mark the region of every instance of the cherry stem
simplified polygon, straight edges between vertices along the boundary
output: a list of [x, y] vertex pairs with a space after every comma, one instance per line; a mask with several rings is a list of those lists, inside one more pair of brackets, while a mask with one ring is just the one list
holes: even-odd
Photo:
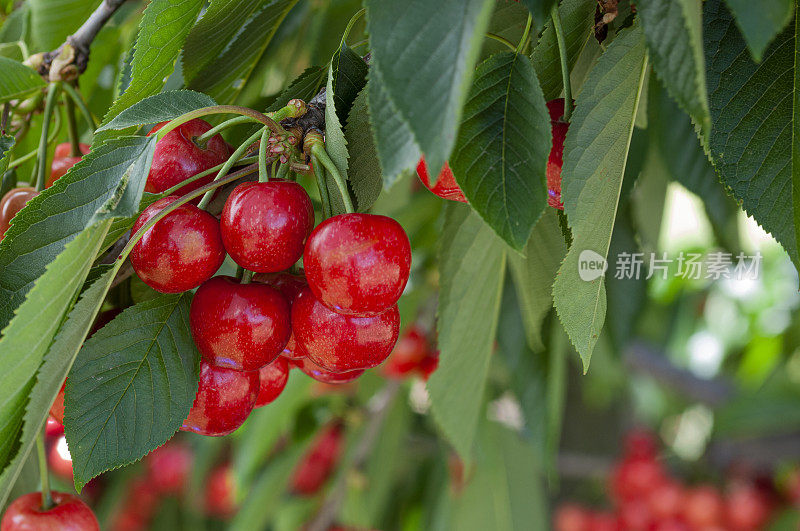
[[93, 134], [97, 127], [97, 122], [95, 118], [79, 91], [69, 83], [65, 83], [62, 88], [68, 94], [83, 116]]
[[[215, 182], [223, 178], [228, 172], [237, 160], [241, 158], [244, 153], [249, 149], [250, 145], [258, 139], [258, 137], [262, 135], [262, 130], [259, 130], [238, 147], [224, 164], [217, 174], [214, 180]], [[205, 211], [213, 196], [213, 191], [209, 190], [203, 197], [197, 207]]]
[[49, 511], [54, 505], [50, 488], [49, 479], [48, 468], [45, 450], [44, 437], [43, 432], [38, 435], [36, 440], [38, 461], [41, 479], [42, 511]]
[[[187, 178], [175, 185], [160, 193], [159, 194], [160, 197], [166, 197], [174, 193], [184, 186], [204, 177], [217, 172], [226, 164], [222, 163]], [[235, 165], [244, 165], [251, 164], [256, 162], [256, 157], [245, 157], [235, 162]]]
[[523, 33], [518, 45], [515, 49], [516, 54], [522, 53], [524, 49], [528, 42], [528, 37], [529, 37], [532, 24], [532, 16], [529, 14], [527, 18], [526, 26]]
[[501, 36], [493, 33], [488, 32], [484, 35], [488, 38], [492, 39], [501, 43], [508, 47], [512, 51], [516, 52], [516, 48], [513, 43]]
[[196, 118], [214, 114], [236, 114], [249, 117], [265, 125], [271, 130], [277, 134], [285, 134], [284, 129], [273, 119], [257, 111], [246, 107], [230, 105], [218, 105], [197, 109], [184, 114], [170, 121], [156, 133], [158, 139], [163, 138], [166, 134], [184, 123]]
[[572, 94], [566, 42], [558, 8], [557, 2], [551, 9], [551, 16], [554, 30], [556, 34], [559, 51], [564, 93], [564, 110], [563, 121], [569, 122], [572, 114]]
[[279, 166], [275, 176], [276, 181], [277, 180], [286, 180], [289, 172], [289, 163], [284, 163]]
[[244, 176], [254, 173], [257, 169], [257, 164], [253, 164], [235, 172], [231, 173], [220, 179], [207, 184], [192, 191], [184, 195], [161, 210], [146, 222], [130, 239], [121, 252], [117, 259], [119, 261], [126, 259], [134, 246], [142, 237], [146, 231], [170, 213], [182, 205], [196, 198], [213, 191], [220, 187], [235, 181]]
[[259, 178], [259, 182], [265, 182], [269, 180], [269, 174], [266, 161], [267, 155], [269, 131], [265, 128], [264, 128], [261, 136], [258, 156]]
[[323, 215], [327, 220], [332, 214], [329, 196], [324, 174], [324, 169], [315, 156], [312, 156], [312, 163], [314, 174], [318, 188], [322, 205]]
[[207, 141], [215, 135], [226, 129], [239, 124], [248, 123], [258, 121], [248, 116], [238, 116], [225, 121], [224, 121], [196, 138], [195, 143], [203, 147]]
[[351, 213], [354, 211], [353, 204], [348, 192], [346, 184], [338, 169], [325, 150], [323, 143], [314, 143], [311, 148], [311, 152], [332, 176], [339, 190], [346, 212]]
[[61, 82], [52, 83], [48, 91], [47, 97], [43, 113], [43, 118], [41, 134], [38, 149], [38, 155], [36, 179], [36, 191], [40, 192], [44, 189], [46, 177], [47, 150], [49, 133], [50, 123], [56, 104], [57, 99], [61, 86]]
[[75, 105], [71, 98], [64, 92], [63, 97], [65, 105], [65, 110], [67, 121], [67, 130], [70, 147], [70, 157], [79, 157], [82, 155], [80, 147], [78, 128], [75, 113]]
[[251, 282], [253, 275], [253, 271], [247, 269], [243, 269], [243, 272], [240, 280], [240, 284], [245, 285], [243, 284], [248, 284]]
[[[34, 157], [38, 154], [38, 146], [37, 148], [16, 159], [9, 164], [8, 169], [9, 170], [19, 166]], [[48, 144], [52, 143], [56, 138], [60, 131], [60, 121], [59, 116], [60, 115], [56, 114], [56, 122], [55, 127], [53, 127], [47, 140]]]

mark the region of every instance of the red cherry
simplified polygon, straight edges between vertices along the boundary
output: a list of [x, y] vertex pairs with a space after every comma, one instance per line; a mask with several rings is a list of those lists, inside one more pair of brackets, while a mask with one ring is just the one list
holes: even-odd
[[626, 457], [637, 458], [655, 458], [658, 453], [658, 444], [654, 435], [646, 429], [634, 429], [626, 434], [624, 442], [624, 452]]
[[619, 509], [619, 518], [623, 528], [627, 531], [648, 531], [653, 522], [653, 517], [649, 510], [646, 502], [640, 499], [634, 499], [623, 502]]
[[565, 504], [558, 507], [553, 518], [553, 527], [554, 531], [590, 531], [590, 526], [591, 516], [590, 512], [579, 506], [574, 504]]
[[422, 157], [419, 162], [417, 168], [417, 174], [424, 185], [437, 196], [447, 199], [466, 203], [467, 201], [462, 191], [456, 182], [448, 163], [446, 162], [439, 175], [435, 185], [431, 186], [429, 175], [424, 157]]
[[660, 521], [675, 518], [679, 516], [684, 503], [684, 490], [682, 486], [675, 482], [669, 480], [659, 484], [655, 489], [650, 490], [647, 499], [649, 510], [653, 514], [654, 518]]
[[195, 344], [206, 362], [219, 366], [244, 371], [255, 371], [272, 362], [283, 350], [291, 334], [290, 305], [279, 291], [267, 285], [255, 282], [241, 284], [234, 277], [218, 276], [207, 281], [198, 289], [191, 304], [190, 323]]
[[551, 122], [552, 136], [553, 140], [546, 170], [546, 175], [548, 187], [548, 204], [553, 207], [563, 211], [563, 204], [561, 200], [561, 171], [563, 163], [563, 147], [569, 124], [560, 120], [564, 113], [564, 102], [563, 97], [546, 102], [551, 118]]
[[622, 526], [618, 519], [614, 514], [601, 512], [595, 512], [590, 515], [588, 527], [588, 531], [622, 531]]
[[234, 431], [247, 419], [255, 404], [259, 388], [258, 373], [238, 371], [214, 366], [201, 360], [199, 386], [194, 403], [187, 418], [180, 429], [184, 431], [191, 431], [202, 435], [217, 436], [225, 435]]
[[[285, 273], [258, 273], [253, 277], [253, 281], [260, 282], [271, 286], [279, 290], [284, 296], [291, 306], [298, 295], [308, 285], [304, 276]], [[285, 359], [302, 359], [307, 355], [297, 346], [293, 331], [288, 341], [281, 354]]]
[[162, 494], [177, 495], [182, 493], [188, 482], [193, 460], [193, 456], [191, 448], [179, 442], [168, 442], [150, 453], [146, 458], [148, 473], [148, 478], [153, 489]]
[[[667, 520], [655, 522], [651, 529], [654, 531], [692, 531], [682, 520], [676, 519]], [[714, 531], [713, 529], [703, 531]]]
[[0, 200], [0, 242], [3, 238], [9, 227], [14, 216], [26, 205], [28, 201], [37, 196], [38, 192], [34, 188], [26, 187], [10, 189]]
[[611, 476], [611, 491], [618, 500], [625, 501], [646, 498], [650, 492], [659, 486], [665, 480], [665, 473], [660, 463], [652, 459], [645, 459], [627, 458], [618, 464]]
[[[56, 146], [51, 168], [51, 172], [45, 183], [46, 188], [50, 187], [53, 183], [65, 174], [73, 166], [82, 159], [82, 156], [71, 156], [71, 144], [67, 142]], [[90, 152], [90, 146], [86, 144], [79, 144], [81, 153], [85, 155]]]
[[317, 436], [311, 447], [295, 469], [291, 481], [291, 490], [298, 494], [308, 496], [315, 494], [323, 485], [335, 468], [342, 450], [343, 436], [341, 427], [337, 424], [332, 424], [324, 428]]
[[411, 372], [420, 368], [425, 359], [429, 356], [430, 348], [426, 337], [423, 331], [418, 326], [413, 325], [402, 335], [382, 369], [384, 374], [388, 377], [398, 379], [408, 376]]
[[65, 480], [71, 481], [73, 476], [73, 464], [65, 436], [62, 435], [54, 442], [49, 450], [47, 457], [48, 466], [53, 473]]
[[316, 227], [308, 239], [304, 253], [304, 264], [306, 276], [310, 287], [319, 300], [329, 308], [343, 314], [365, 316], [378, 314], [393, 306], [401, 295], [409, 277], [411, 258], [410, 242], [403, 228], [393, 219], [385, 216], [366, 214], [344, 214], [329, 218]]
[[[156, 145], [145, 191], [153, 193], [160, 193], [180, 183], [189, 177], [225, 162], [231, 153], [230, 147], [218, 133], [209, 139], [204, 147], [197, 146], [195, 139], [211, 129], [210, 124], [200, 119], [193, 119], [168, 132]], [[214, 173], [182, 187], [175, 192], [179, 197], [213, 181]], [[168, 122], [162, 122], [154, 127], [149, 134], [155, 133]]]
[[235, 483], [232, 470], [230, 465], [226, 464], [218, 467], [212, 471], [207, 480], [205, 494], [205, 509], [208, 514], [215, 517], [225, 519], [232, 517], [236, 513], [237, 509], [235, 490]]
[[149, 477], [141, 476], [135, 478], [128, 483], [121, 509], [114, 516], [111, 527], [113, 531], [143, 531], [147, 529], [158, 508], [160, 497], [156, 489], [151, 485]]
[[419, 367], [420, 374], [423, 380], [427, 381], [433, 372], [438, 368], [439, 362], [439, 351], [433, 351], [422, 361]]
[[292, 310], [292, 325], [297, 343], [313, 362], [330, 371], [337, 372], [344, 372], [378, 366], [389, 355], [397, 340], [399, 332], [400, 316], [396, 305], [383, 313], [372, 317], [356, 317], [340, 314], [326, 308], [307, 287], [295, 301]]
[[42, 511], [42, 494], [38, 492], [29, 493], [22, 496], [9, 505], [0, 523], [0, 531], [100, 531], [98, 521], [91, 509], [78, 497], [71, 494], [52, 491], [51, 495], [55, 505], [47, 511]]
[[288, 380], [289, 370], [288, 360], [281, 355], [272, 362], [259, 370], [260, 389], [255, 407], [260, 407], [268, 404], [276, 399], [282, 392], [285, 387]]
[[741, 484], [733, 487], [728, 494], [725, 501], [727, 521], [728, 525], [732, 531], [754, 531], [762, 529], [771, 517], [772, 505], [770, 500], [765, 493], [752, 484]]
[[235, 188], [227, 200], [220, 219], [221, 233], [226, 250], [237, 264], [249, 270], [259, 272], [277, 272], [288, 268], [302, 256], [305, 242], [314, 226], [314, 211], [310, 198], [302, 186], [290, 181], [244, 182]]
[[64, 427], [62, 423], [55, 418], [51, 416], [49, 416], [46, 422], [45, 429], [46, 436], [48, 440], [61, 435], [64, 433]]
[[362, 369], [338, 373], [329, 371], [321, 367], [312, 361], [308, 357], [304, 357], [297, 360], [292, 360], [292, 364], [304, 373], [315, 380], [327, 384], [345, 384], [354, 381], [363, 374], [364, 370]]
[[64, 411], [64, 403], [65, 381], [61, 387], [50, 409], [50, 414], [58, 423], [63, 425]]
[[683, 515], [686, 522], [691, 528], [701, 528], [720, 526], [723, 521], [723, 516], [725, 508], [723, 500], [720, 494], [712, 486], [700, 486], [690, 490], [686, 493], [683, 509]]
[[[168, 214], [145, 232], [140, 241], [136, 243], [130, 255], [131, 264], [141, 280], [154, 289], [164, 293], [176, 293], [185, 291], [196, 287], [211, 277], [219, 268], [224, 260], [225, 252], [222, 242], [218, 222], [212, 215], [190, 204], [183, 204]], [[157, 201], [145, 209], [134, 224], [132, 234], [137, 231], [159, 212], [179, 198], [175, 196], [170, 196]]]

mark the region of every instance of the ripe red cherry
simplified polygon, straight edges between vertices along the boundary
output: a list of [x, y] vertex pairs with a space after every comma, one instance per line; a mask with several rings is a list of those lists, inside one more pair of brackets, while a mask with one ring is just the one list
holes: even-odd
[[348, 383], [354, 381], [364, 373], [363, 369], [355, 370], [339, 373], [329, 371], [321, 367], [312, 361], [308, 357], [304, 357], [297, 360], [292, 360], [292, 364], [308, 376], [319, 382], [336, 385]]
[[421, 376], [423, 380], [427, 381], [433, 372], [438, 368], [439, 360], [439, 351], [433, 351], [422, 361], [419, 367], [420, 376]]
[[180, 494], [187, 485], [192, 466], [193, 456], [191, 448], [179, 442], [168, 442], [150, 453], [146, 458], [149, 482], [152, 488], [161, 494], [176, 495]]
[[610, 513], [599, 512], [595, 512], [590, 515], [588, 527], [588, 531], [622, 531], [622, 527], [616, 516]]
[[205, 494], [205, 503], [204, 507], [207, 514], [219, 518], [226, 519], [232, 517], [237, 511], [234, 476], [230, 465], [226, 464], [218, 467], [212, 471], [207, 480]]
[[47, 457], [48, 466], [53, 473], [64, 480], [70, 481], [73, 476], [73, 464], [65, 436], [61, 435], [54, 442], [50, 448]]
[[51, 495], [55, 505], [47, 511], [42, 511], [42, 494], [38, 492], [29, 493], [22, 496], [9, 505], [0, 523], [0, 531], [99, 531], [100, 529], [98, 521], [91, 509], [77, 496], [66, 493], [52, 491]]
[[[211, 129], [210, 124], [200, 119], [193, 119], [177, 127], [165, 135], [156, 145], [145, 191], [153, 193], [160, 193], [196, 174], [225, 162], [231, 153], [230, 147], [218, 133], [209, 139], [204, 147], [199, 146], [195, 139]], [[212, 174], [184, 186], [176, 191], [176, 195], [184, 195], [212, 181], [215, 176]], [[154, 127], [149, 134], [155, 133], [168, 122], [162, 122]]]
[[15, 188], [7, 192], [0, 200], [0, 240], [1, 242], [10, 225], [11, 221], [16, 215], [27, 203], [30, 200], [38, 195], [34, 188], [26, 187]]
[[[259, 273], [253, 276], [253, 280], [259, 282], [269, 285], [279, 290], [284, 296], [291, 306], [296, 298], [304, 288], [308, 286], [304, 276], [291, 274], [286, 272], [280, 273]], [[296, 342], [294, 336], [293, 331], [281, 355], [290, 360], [298, 360], [304, 358], [306, 355], [299, 347]]]
[[660, 463], [653, 459], [626, 458], [618, 464], [612, 473], [610, 480], [611, 484], [611, 490], [616, 499], [625, 501], [633, 499], [644, 498], [664, 481], [665, 473]]
[[725, 508], [723, 500], [720, 494], [712, 486], [699, 486], [688, 491], [685, 497], [683, 509], [683, 515], [686, 522], [691, 528], [703, 529], [722, 525]]
[[424, 361], [430, 354], [430, 347], [423, 330], [414, 324], [401, 336], [383, 368], [383, 372], [387, 377], [399, 379], [407, 376], [412, 372], [421, 368]]
[[728, 493], [725, 502], [726, 507], [725, 512], [729, 528], [734, 531], [754, 531], [763, 529], [770, 518], [772, 510], [772, 504], [767, 495], [754, 485], [750, 484], [735, 485]]
[[[56, 146], [51, 168], [51, 173], [47, 178], [45, 184], [46, 188], [51, 186], [54, 182], [67, 173], [69, 169], [82, 159], [82, 156], [71, 156], [71, 143], [62, 143]], [[80, 151], [84, 155], [90, 153], [90, 146], [83, 143], [79, 143]]]
[[449, 164], [445, 163], [439, 175], [435, 185], [431, 185], [427, 167], [423, 156], [419, 162], [417, 168], [417, 174], [424, 185], [437, 196], [447, 199], [466, 203], [467, 201], [462, 191], [456, 182]]
[[295, 469], [291, 481], [291, 490], [298, 494], [308, 496], [312, 495], [318, 491], [326, 481], [338, 462], [342, 449], [343, 435], [341, 425], [333, 424], [324, 428], [317, 436], [311, 447]]
[[647, 499], [649, 510], [655, 519], [659, 521], [678, 518], [684, 503], [684, 488], [679, 484], [668, 479], [649, 492]]
[[62, 423], [50, 415], [46, 421], [45, 430], [46, 437], [48, 441], [63, 434], [64, 432], [64, 427]]
[[393, 219], [385, 216], [366, 214], [344, 214], [329, 218], [316, 227], [309, 238], [304, 251], [304, 267], [309, 286], [320, 301], [329, 308], [343, 314], [365, 316], [378, 314], [392, 307], [400, 297], [409, 277], [411, 258], [410, 242], [403, 228]]
[[[224, 260], [225, 252], [222, 242], [218, 222], [212, 215], [190, 204], [183, 204], [168, 214], [145, 232], [140, 241], [136, 243], [130, 255], [131, 264], [141, 280], [154, 289], [164, 293], [176, 293], [186, 291], [196, 287], [211, 277], [219, 268]], [[136, 232], [156, 214], [179, 198], [175, 196], [170, 196], [157, 201], [145, 209], [134, 225], [132, 231]]]
[[267, 285], [255, 282], [241, 284], [234, 277], [218, 276], [207, 281], [198, 289], [191, 304], [190, 323], [195, 344], [206, 362], [219, 366], [244, 371], [255, 371], [272, 362], [283, 350], [291, 334], [290, 307], [288, 302], [279, 291]]
[[292, 309], [292, 325], [297, 343], [313, 362], [330, 371], [337, 372], [344, 372], [377, 366], [387, 358], [398, 339], [400, 316], [396, 305], [379, 315], [368, 317], [357, 317], [339, 314], [326, 308], [307, 287], [296, 299]]
[[280, 356], [272, 362], [259, 370], [260, 386], [260, 391], [256, 402], [255, 407], [261, 407], [275, 400], [281, 393], [285, 387], [288, 380], [289, 370], [289, 364], [286, 358]]
[[590, 531], [591, 513], [580, 506], [573, 504], [565, 504], [558, 507], [553, 518], [553, 525], [554, 531]]
[[236, 263], [249, 270], [264, 273], [281, 271], [288, 268], [302, 256], [305, 242], [314, 226], [314, 211], [310, 198], [302, 186], [290, 181], [273, 181], [269, 182], [249, 182], [238, 185], [232, 192], [225, 204], [220, 221], [223, 242], [227, 251]]
[[61, 387], [50, 409], [50, 415], [59, 423], [63, 425], [64, 411], [64, 403], [65, 381]]
[[559, 98], [547, 102], [547, 106], [550, 114], [551, 122], [552, 136], [553, 140], [546, 170], [546, 175], [548, 187], [548, 204], [553, 207], [563, 211], [563, 204], [561, 200], [561, 171], [563, 163], [563, 153], [564, 141], [568, 130], [569, 124], [560, 120], [564, 114], [564, 98]]
[[626, 457], [639, 458], [649, 458], [653, 459], [657, 456], [658, 450], [658, 446], [656, 438], [650, 431], [643, 429], [633, 429], [627, 433], [624, 439], [624, 452]]
[[201, 361], [199, 386], [194, 403], [187, 418], [180, 429], [210, 436], [226, 435], [236, 430], [247, 419], [255, 404], [259, 389], [258, 372], [246, 372], [217, 367]]

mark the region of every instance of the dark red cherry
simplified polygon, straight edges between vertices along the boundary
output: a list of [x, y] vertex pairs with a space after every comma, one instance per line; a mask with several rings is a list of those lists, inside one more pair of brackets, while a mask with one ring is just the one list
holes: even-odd
[[267, 285], [255, 282], [241, 284], [233, 277], [217, 276], [204, 283], [197, 291], [191, 304], [190, 321], [193, 338], [204, 360], [215, 365], [243, 371], [255, 371], [270, 363], [283, 351], [291, 334], [290, 307], [284, 296], [277, 290]]
[[334, 216], [326, 220], [316, 227], [308, 239], [304, 253], [304, 265], [306, 277], [310, 287], [319, 300], [329, 308], [343, 314], [365, 316], [378, 314], [392, 307], [400, 297], [408, 280], [411, 262], [411, 249], [409, 240], [403, 228], [393, 219], [386, 216], [354, 213]]
[[273, 401], [281, 394], [287, 383], [290, 368], [287, 358], [280, 356], [271, 363], [263, 367], [259, 370], [260, 390], [255, 407], [261, 407], [268, 404]]
[[[211, 125], [201, 119], [193, 119], [177, 127], [165, 135], [156, 145], [145, 191], [153, 193], [160, 193], [198, 173], [225, 162], [231, 153], [230, 147], [218, 133], [210, 138], [204, 146], [198, 145], [195, 139], [211, 129]], [[212, 174], [179, 188], [175, 195], [183, 195], [212, 181], [215, 175]], [[168, 122], [162, 122], [154, 127], [149, 134], [155, 133]]]
[[307, 357], [303, 357], [295, 360], [291, 360], [292, 365], [299, 369], [308, 376], [319, 382], [330, 384], [343, 384], [351, 382], [357, 379], [364, 373], [363, 369], [354, 370], [338, 373], [326, 370], [312, 361]]
[[181, 494], [188, 483], [192, 467], [193, 455], [191, 448], [187, 445], [180, 442], [170, 441], [150, 453], [145, 459], [151, 487], [160, 494], [175, 495]]
[[[282, 273], [259, 273], [253, 276], [253, 281], [260, 282], [272, 286], [280, 291], [291, 305], [302, 290], [308, 285], [304, 276], [284, 272]], [[301, 359], [305, 357], [305, 353], [300, 349], [296, 343], [293, 331], [280, 356], [290, 359]]]
[[246, 372], [217, 367], [201, 360], [199, 386], [194, 403], [187, 418], [180, 429], [197, 433], [202, 435], [217, 436], [226, 435], [236, 430], [247, 418], [254, 407], [259, 390], [259, 379], [258, 372]]
[[379, 315], [364, 317], [343, 315], [330, 310], [317, 299], [307, 287], [294, 302], [292, 310], [292, 325], [297, 343], [312, 361], [323, 368], [335, 372], [344, 372], [373, 367], [383, 362], [390, 353], [398, 338], [400, 321], [399, 312], [396, 305]]
[[45, 430], [46, 437], [48, 441], [61, 435], [64, 433], [64, 427], [62, 423], [55, 418], [50, 415], [46, 421]]
[[341, 455], [344, 435], [341, 427], [337, 422], [327, 426], [317, 435], [311, 447], [294, 470], [291, 482], [291, 490], [299, 495], [310, 496], [317, 492], [327, 480], [335, 468]]
[[91, 509], [78, 497], [72, 494], [52, 491], [51, 495], [55, 505], [47, 511], [42, 510], [42, 494], [38, 492], [33, 492], [23, 495], [8, 506], [0, 524], [0, 531], [100, 531], [98, 520]]
[[220, 221], [222, 236], [225, 248], [235, 262], [246, 269], [257, 272], [277, 272], [288, 268], [302, 256], [305, 242], [314, 226], [314, 211], [310, 198], [302, 186], [290, 181], [244, 182], [235, 188], [226, 202]]
[[436, 195], [445, 199], [457, 201], [466, 203], [467, 201], [462, 191], [456, 182], [449, 164], [445, 163], [434, 186], [431, 185], [429, 174], [424, 157], [422, 157], [419, 162], [417, 168], [417, 174], [424, 185], [432, 192]]
[[[224, 260], [225, 253], [220, 234], [218, 221], [212, 215], [190, 204], [183, 204], [168, 214], [147, 231], [133, 249], [130, 255], [131, 264], [141, 280], [154, 289], [166, 293], [176, 293], [193, 289], [211, 277], [219, 268]], [[170, 196], [157, 201], [145, 209], [134, 225], [132, 231], [136, 232], [149, 220], [164, 208], [178, 199], [178, 196]]]
[[0, 200], [0, 242], [3, 238], [10, 225], [11, 221], [16, 215], [30, 200], [39, 194], [34, 188], [26, 187], [10, 189]]
[[564, 113], [564, 98], [559, 98], [547, 102], [547, 106], [550, 114], [552, 134], [552, 145], [548, 160], [546, 171], [546, 175], [548, 188], [548, 204], [553, 207], [563, 211], [563, 204], [561, 200], [561, 171], [563, 163], [563, 151], [565, 138], [570, 124], [561, 120]]
[[[50, 187], [54, 182], [67, 173], [69, 169], [82, 159], [82, 156], [71, 156], [71, 143], [62, 143], [56, 146], [51, 168], [50, 174], [47, 178], [45, 184], [46, 188]], [[83, 143], [79, 143], [80, 151], [84, 155], [90, 152], [90, 146]]]
[[391, 378], [402, 378], [407, 376], [414, 371], [420, 369], [423, 362], [429, 355], [431, 351], [427, 338], [423, 330], [414, 324], [401, 336], [387, 361], [382, 368], [385, 375]]

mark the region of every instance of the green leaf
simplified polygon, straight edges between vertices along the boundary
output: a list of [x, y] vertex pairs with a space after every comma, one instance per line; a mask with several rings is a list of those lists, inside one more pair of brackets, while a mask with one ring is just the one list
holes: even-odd
[[0, 71], [4, 72], [0, 79], [0, 103], [24, 97], [37, 91], [43, 89], [46, 85], [42, 79], [35, 71], [19, 62], [5, 57], [0, 57]]
[[780, 32], [791, 22], [794, 5], [793, 0], [762, 0], [755, 2], [748, 0], [726, 0], [747, 43], [753, 57], [757, 61], [761, 60], [767, 47]]
[[[325, 149], [344, 180], [348, 180], [348, 160], [349, 156], [345, 137], [342, 126], [337, 114], [334, 101], [335, 97], [333, 82], [334, 77], [333, 64], [330, 64], [326, 90], [325, 127]], [[334, 214], [342, 214], [346, 211], [340, 190], [331, 176], [326, 171], [326, 182], [332, 210]]]
[[215, 101], [207, 95], [189, 90], [177, 90], [157, 94], [145, 98], [122, 111], [108, 122], [100, 126], [96, 131], [119, 130], [171, 120], [188, 112], [201, 108], [216, 105]]
[[710, 114], [706, 88], [702, 33], [702, 0], [646, 0], [638, 3], [637, 7], [648, 49], [655, 71], [670, 93], [688, 113], [699, 127], [702, 134], [706, 139], [710, 131]]
[[529, 345], [535, 350], [542, 350], [544, 346], [542, 335], [542, 324], [553, 305], [552, 288], [558, 269], [567, 251], [555, 210], [548, 208], [536, 225], [524, 250], [524, 257], [512, 252], [509, 258], [510, 270], [513, 276], [521, 306]]
[[579, 277], [579, 266], [589, 261], [606, 263], [627, 158], [647, 68], [647, 59], [642, 32], [637, 25], [620, 33], [604, 53], [590, 73], [576, 101], [576, 107], [564, 146], [562, 197], [573, 236], [573, 243], [559, 270], [553, 292], [556, 310], [571, 341], [582, 358], [585, 371], [604, 323], [606, 310], [606, 295], [603, 275], [586, 275], [587, 281]]
[[[425, 155], [429, 171], [436, 176], [453, 149], [463, 107], [494, 2], [490, 0], [411, 0], [404, 2], [387, 2], [376, 0], [366, 0], [367, 24], [372, 55], [371, 66], [374, 76], [380, 80], [385, 99], [391, 102], [400, 119], [412, 133], [412, 139]], [[415, 166], [419, 158], [403, 157], [398, 170], [404, 170]], [[377, 136], [379, 152], [384, 148], [382, 136]]]
[[370, 111], [368, 103], [368, 89], [360, 92], [354, 102], [344, 132], [350, 155], [349, 167], [349, 177], [351, 186], [354, 192], [356, 210], [362, 212], [367, 211], [379, 197], [382, 187], [381, 169], [371, 132], [370, 119]]
[[210, 95], [222, 103], [233, 102], [247, 81], [281, 23], [292, 7], [296, 4], [298, 0], [273, 0], [262, 5], [242, 27], [238, 34], [229, 42], [225, 50], [187, 82], [187, 87]]
[[440, 266], [441, 288], [438, 307], [438, 342], [440, 350], [440, 365], [428, 382], [433, 417], [464, 460], [469, 460], [483, 403], [485, 383], [494, 342], [506, 265], [506, 250], [500, 239], [465, 205], [452, 203], [446, 206], [444, 230], [441, 237]]
[[545, 173], [552, 140], [549, 114], [532, 65], [528, 57], [511, 52], [504, 52], [493, 56], [478, 67], [473, 87], [464, 109], [464, 116], [451, 165], [457, 181], [471, 205], [489, 226], [514, 249], [521, 250], [527, 242], [533, 228], [547, 204], [547, 186]]
[[[525, 6], [517, 2], [497, 1], [488, 26], [487, 32], [505, 39], [510, 42], [515, 44], [519, 42], [523, 35], [526, 24], [526, 19], [529, 12]], [[500, 52], [509, 51], [509, 47], [505, 44], [494, 39], [488, 38], [483, 41], [480, 58], [484, 60], [490, 56]], [[535, 39], [533, 43], [535, 46]]]
[[[564, 0], [559, 7], [559, 13], [567, 49], [568, 64], [571, 70], [575, 65], [588, 40], [593, 37], [594, 18], [596, 2], [589, 0]], [[544, 96], [547, 101], [557, 98], [561, 94], [563, 82], [561, 71], [559, 50], [555, 32], [550, 21], [545, 28], [531, 56]]]
[[[20, 305], [33, 283], [72, 239], [89, 225], [96, 212], [109, 202], [119, 200], [119, 186], [122, 181], [135, 183], [135, 190], [143, 189], [150, 166], [155, 137], [123, 137], [108, 142], [94, 149], [52, 186], [33, 199], [15, 218], [0, 245], [0, 327], [4, 327], [11, 320], [15, 308]], [[113, 215], [132, 216], [138, 211], [139, 197], [125, 193], [124, 201]]]
[[308, 68], [299, 76], [282, 92], [278, 96], [270, 105], [266, 110], [269, 112], [277, 110], [285, 106], [291, 99], [298, 98], [308, 102], [318, 93], [320, 88], [324, 85], [327, 75], [328, 69], [314, 66]]
[[344, 126], [354, 101], [366, 84], [368, 67], [364, 60], [343, 42], [331, 60], [332, 82], [336, 113]]
[[185, 38], [195, 22], [200, 11], [204, 4], [203, 0], [152, 0], [146, 8], [140, 23], [133, 58], [130, 84], [114, 103], [104, 119], [104, 124], [125, 109], [146, 97], [158, 93], [173, 70]]
[[196, 395], [199, 372], [199, 357], [189, 330], [189, 309], [191, 294], [164, 295], [128, 308], [85, 342], [67, 380], [65, 395], [65, 428], [71, 454], [76, 488], [80, 490], [90, 479], [103, 472], [134, 462], [164, 443], [177, 431], [188, 414]]
[[8, 167], [10, 160], [11, 151], [15, 143], [15, 138], [12, 136], [4, 135], [0, 135], [0, 177], [4, 174]]
[[30, 0], [26, 3], [30, 6], [31, 18], [31, 34], [35, 51], [52, 51], [65, 42], [67, 37], [76, 31], [94, 10], [99, 2], [83, 0]]
[[787, 29], [774, 40], [761, 63], [754, 64], [730, 13], [719, 0], [710, 0], [704, 3], [704, 29], [708, 85], [712, 119], [712, 130], [709, 144], [712, 160], [722, 182], [750, 215], [783, 246], [796, 266], [800, 267], [791, 193], [792, 177], [792, 150], [781, 148], [792, 144], [793, 95], [795, 78], [794, 63], [794, 28]]
[[541, 28], [549, 19], [552, 7], [557, 4], [558, 0], [521, 0], [521, 3], [527, 7], [531, 14], [533, 19], [535, 29]]

